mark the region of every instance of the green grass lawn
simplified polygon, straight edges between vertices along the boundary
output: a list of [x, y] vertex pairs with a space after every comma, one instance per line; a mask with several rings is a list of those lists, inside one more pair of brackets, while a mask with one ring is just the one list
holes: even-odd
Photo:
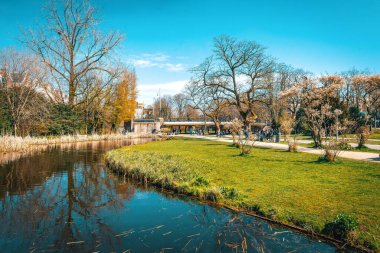
[[354, 216], [361, 225], [357, 237], [362, 245], [364, 241], [371, 243], [374, 248], [380, 249], [380, 164], [342, 159], [334, 163], [318, 162], [318, 156], [304, 153], [291, 153], [280, 150], [255, 148], [249, 156], [239, 156], [239, 150], [227, 144], [213, 141], [189, 139], [176, 139], [168, 141], [154, 142], [110, 151], [115, 159], [120, 159], [132, 151], [149, 156], [169, 155], [182, 160], [186, 167], [205, 178], [211, 186], [226, 187], [237, 189], [241, 197], [235, 201], [231, 200], [225, 201], [230, 205], [254, 206], [256, 210], [259, 208], [264, 214], [282, 222], [300, 224], [307, 224], [317, 231], [321, 230], [326, 222], [330, 221], [338, 214], [342, 213]]

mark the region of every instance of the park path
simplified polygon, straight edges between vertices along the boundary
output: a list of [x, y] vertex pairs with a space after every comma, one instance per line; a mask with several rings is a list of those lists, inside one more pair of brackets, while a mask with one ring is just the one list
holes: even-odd
[[[357, 160], [376, 162], [380, 163], [379, 153], [362, 152], [346, 151], [342, 151], [339, 153], [339, 157]], [[256, 141], [254, 144], [255, 147], [264, 148], [278, 149], [283, 150], [287, 150], [289, 145], [285, 144], [275, 143], [264, 142], [260, 142]], [[223, 137], [204, 136], [184, 134], [180, 136], [182, 136], [190, 138], [201, 139], [230, 143], [232, 143], [232, 139]], [[318, 149], [298, 146], [297, 149], [300, 152], [310, 153], [313, 154], [322, 155], [324, 150]]]
[[[378, 150], [380, 151], [380, 140], [379, 143], [379, 144], [365, 144], [366, 147], [374, 150]], [[297, 143], [309, 144], [314, 142], [311, 140], [297, 140]], [[353, 148], [354, 146], [354, 148], [358, 146], [358, 144], [357, 143], [353, 143], [349, 142], [348, 144], [350, 144]], [[378, 140], [374, 140], [377, 141], [378, 141]]]

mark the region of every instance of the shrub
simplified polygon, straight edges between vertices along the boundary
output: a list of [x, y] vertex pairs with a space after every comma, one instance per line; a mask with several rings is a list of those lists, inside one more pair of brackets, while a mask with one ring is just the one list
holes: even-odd
[[203, 177], [197, 177], [193, 183], [193, 185], [198, 186], [200, 186], [205, 185], [205, 186], [209, 185], [209, 181]]
[[49, 134], [57, 135], [70, 134], [74, 134], [80, 131], [80, 129], [84, 124], [81, 119], [79, 113], [69, 106], [65, 104], [57, 104], [52, 107], [52, 109], [48, 125]]
[[350, 215], [342, 214], [338, 214], [335, 219], [331, 222], [326, 223], [322, 232], [327, 235], [332, 236], [335, 238], [343, 240], [347, 239], [350, 232], [354, 231], [358, 226], [358, 223], [355, 218], [351, 217]]
[[248, 133], [248, 137], [246, 138], [241, 134], [240, 134], [238, 142], [238, 146], [240, 150], [240, 155], [244, 156], [245, 155], [249, 155], [252, 151], [253, 146], [254, 148], [255, 140], [255, 135], [250, 133]]
[[219, 187], [209, 187], [203, 194], [203, 196], [204, 200], [208, 200], [211, 201], [216, 202], [223, 197]]
[[296, 152], [297, 150], [297, 145], [296, 141], [288, 141], [288, 151], [291, 152]]
[[256, 204], [252, 205], [249, 209], [254, 212], [258, 215], [263, 216], [265, 216], [265, 214], [263, 210], [261, 209], [260, 205]]
[[336, 158], [339, 154], [341, 150], [340, 149], [340, 143], [335, 140], [331, 138], [330, 140], [329, 140], [322, 146], [324, 151], [324, 155], [323, 159], [326, 161], [331, 162], [335, 161]]
[[346, 142], [348, 141], [341, 141], [339, 144], [339, 149], [342, 150], [351, 150], [354, 148], [348, 143]]
[[359, 127], [356, 134], [358, 143], [358, 148], [362, 148], [364, 147], [367, 140], [370, 134], [369, 128], [366, 126], [362, 126], [360, 127]]
[[223, 187], [220, 187], [220, 191], [222, 195], [226, 198], [230, 199], [234, 199], [238, 197], [239, 195], [239, 191], [235, 188], [225, 187], [221, 186]]

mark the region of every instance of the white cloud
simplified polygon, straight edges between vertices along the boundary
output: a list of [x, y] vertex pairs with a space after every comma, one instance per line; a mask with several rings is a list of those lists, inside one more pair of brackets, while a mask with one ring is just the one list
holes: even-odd
[[137, 67], [144, 68], [150, 68], [154, 67], [162, 69], [165, 69], [170, 72], [178, 72], [183, 71], [186, 69], [184, 64], [180, 63], [174, 63], [170, 61], [171, 57], [168, 55], [162, 53], [158, 53], [150, 54], [146, 53], [139, 56], [134, 56], [130, 61], [131, 63]]
[[185, 86], [188, 82], [188, 80], [180, 80], [176, 81], [164, 83], [148, 84], [139, 84], [138, 87], [138, 100], [139, 102], [143, 102], [146, 104], [150, 104], [152, 103], [154, 99], [158, 97], [159, 89], [161, 95], [173, 95], [178, 93], [182, 91]]
[[151, 59], [158, 62], [164, 62], [168, 61], [170, 57], [168, 55], [161, 53], [150, 54], [144, 53], [146, 54], [142, 54], [142, 57], [146, 58]]
[[165, 65], [168, 71], [172, 71], [174, 72], [186, 70], [185, 69], [183, 64], [174, 64], [168, 63], [166, 64]]

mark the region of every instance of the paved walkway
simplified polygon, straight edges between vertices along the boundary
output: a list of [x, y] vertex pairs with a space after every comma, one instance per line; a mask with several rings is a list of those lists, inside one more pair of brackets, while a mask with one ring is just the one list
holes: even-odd
[[[380, 150], [380, 141], [379, 144], [365, 144], [366, 147], [374, 150]], [[311, 140], [297, 140], [297, 143], [309, 144], [314, 142]], [[353, 148], [354, 146], [354, 148], [358, 146], [358, 144], [356, 143], [347, 143], [350, 144]]]
[[[380, 163], [380, 158], [378, 153], [360, 152], [346, 151], [342, 151], [339, 153], [339, 157], [357, 160], [376, 162]], [[272, 143], [264, 142], [260, 142], [256, 141], [254, 145], [255, 147], [264, 148], [268, 148], [284, 150], [289, 149], [287, 144]], [[181, 136], [190, 138], [203, 139], [223, 142], [232, 143], [231, 138], [219, 137], [203, 136], [184, 134], [179, 136]], [[314, 154], [321, 155], [323, 154], [323, 150], [319, 149], [303, 147], [297, 146], [299, 152], [302, 152]]]

